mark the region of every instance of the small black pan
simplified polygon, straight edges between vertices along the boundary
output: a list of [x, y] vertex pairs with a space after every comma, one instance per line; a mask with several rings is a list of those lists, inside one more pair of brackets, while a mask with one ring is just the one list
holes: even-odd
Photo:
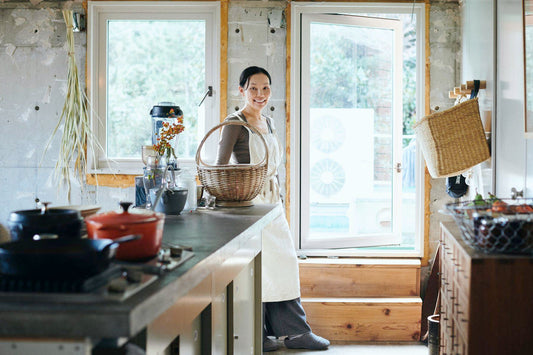
[[106, 239], [62, 239], [22, 240], [0, 244], [0, 274], [14, 276], [44, 279], [76, 279], [90, 277], [106, 270], [114, 257], [118, 244], [140, 239], [141, 235], [128, 235], [114, 240]]

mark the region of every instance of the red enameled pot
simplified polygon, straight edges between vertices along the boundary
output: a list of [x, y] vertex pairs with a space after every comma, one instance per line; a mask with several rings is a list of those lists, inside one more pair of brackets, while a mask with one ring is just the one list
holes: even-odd
[[142, 239], [119, 245], [116, 253], [115, 258], [119, 260], [141, 260], [148, 259], [157, 255], [161, 247], [163, 232], [165, 215], [161, 213], [145, 210], [137, 210], [133, 213], [128, 212], [131, 202], [121, 202], [122, 213], [114, 212], [109, 212], [97, 214], [86, 218], [87, 233], [90, 239], [115, 239], [125, 235], [134, 234], [141, 235]]

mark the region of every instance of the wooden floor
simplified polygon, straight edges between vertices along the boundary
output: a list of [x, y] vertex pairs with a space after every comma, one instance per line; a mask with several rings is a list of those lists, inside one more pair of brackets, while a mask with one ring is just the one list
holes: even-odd
[[279, 351], [266, 353], [264, 354], [283, 355], [287, 354], [312, 355], [322, 354], [333, 355], [404, 355], [428, 355], [428, 348], [425, 344], [421, 343], [396, 344], [392, 343], [381, 344], [371, 344], [367, 343], [363, 344], [349, 343], [337, 343], [333, 342], [330, 346], [328, 350], [322, 351], [314, 351], [295, 349], [287, 349], [282, 345]]

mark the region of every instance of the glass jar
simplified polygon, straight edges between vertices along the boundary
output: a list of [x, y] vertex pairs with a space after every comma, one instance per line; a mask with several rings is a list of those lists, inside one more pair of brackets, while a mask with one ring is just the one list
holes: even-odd
[[187, 200], [185, 206], [183, 210], [184, 211], [188, 212], [196, 210], [197, 206], [197, 188], [195, 170], [188, 168], [184, 168], [181, 173], [179, 181], [182, 186], [188, 190], [187, 196]]
[[147, 163], [144, 168], [143, 177], [143, 183], [146, 195], [146, 203], [145, 207], [148, 209], [152, 209], [152, 202], [150, 198], [150, 190], [156, 188], [161, 188], [166, 183], [165, 178], [167, 167], [167, 163], [165, 157], [153, 156], [147, 156]]

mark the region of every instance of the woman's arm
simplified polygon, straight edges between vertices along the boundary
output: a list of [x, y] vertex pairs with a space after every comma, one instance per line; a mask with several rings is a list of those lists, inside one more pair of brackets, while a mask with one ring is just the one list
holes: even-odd
[[241, 134], [241, 130], [242, 126], [238, 125], [230, 125], [222, 127], [220, 139], [218, 145], [217, 156], [216, 161], [216, 165], [224, 165], [229, 163], [232, 154], [239, 138]]

